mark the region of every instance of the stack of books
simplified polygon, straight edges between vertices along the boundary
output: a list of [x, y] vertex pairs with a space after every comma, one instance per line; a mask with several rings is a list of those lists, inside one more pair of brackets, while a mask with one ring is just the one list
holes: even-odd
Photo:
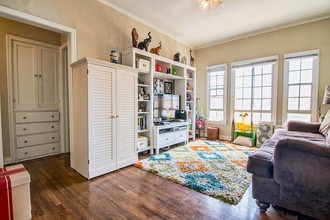
[[147, 128], [147, 121], [146, 121], [147, 119], [145, 115], [139, 115], [138, 118], [138, 130], [146, 130]]

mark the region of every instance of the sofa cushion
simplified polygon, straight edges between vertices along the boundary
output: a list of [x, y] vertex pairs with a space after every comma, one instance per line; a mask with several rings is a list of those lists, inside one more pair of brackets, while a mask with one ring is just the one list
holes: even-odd
[[325, 116], [325, 117], [320, 126], [320, 130], [319, 128], [320, 133], [322, 133], [326, 138], [328, 133], [328, 132], [330, 128], [330, 109]]

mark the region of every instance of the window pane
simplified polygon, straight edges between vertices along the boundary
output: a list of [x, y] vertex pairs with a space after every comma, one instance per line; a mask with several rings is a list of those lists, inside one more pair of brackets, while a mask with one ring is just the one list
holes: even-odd
[[235, 81], [235, 86], [236, 88], [240, 88], [243, 87], [243, 77], [237, 77]]
[[254, 97], [257, 98], [261, 98], [262, 96], [261, 97], [262, 92], [261, 94], [262, 89], [259, 87], [260, 88], [255, 88], [254, 91]]
[[301, 72], [301, 83], [311, 83], [313, 79], [313, 71], [311, 70], [305, 70]]
[[263, 87], [262, 92], [262, 97], [265, 98], [271, 98], [272, 94], [271, 91], [271, 87]]
[[289, 86], [289, 90], [288, 97], [299, 97], [299, 85], [294, 85], [296, 86]]
[[212, 96], [214, 97], [210, 97], [210, 108], [213, 109], [223, 109], [223, 97], [221, 96]]
[[261, 120], [264, 121], [269, 121], [270, 123], [271, 119], [271, 113], [262, 113], [262, 115]]
[[272, 75], [270, 74], [266, 74], [268, 75], [263, 75], [263, 86], [271, 86], [272, 82]]
[[216, 86], [216, 77], [210, 77], [210, 88], [215, 88]]
[[243, 93], [243, 97], [246, 98], [251, 98], [251, 88], [244, 88]]
[[289, 84], [293, 84], [301, 82], [300, 81], [300, 71], [292, 71], [294, 72], [289, 72]]
[[236, 89], [235, 92], [235, 97], [239, 99], [242, 98], [243, 98], [243, 89]]
[[252, 85], [252, 77], [250, 76], [245, 77], [243, 78], [244, 82], [243, 80], [243, 86], [246, 87], [251, 87]]
[[217, 91], [218, 90], [213, 90], [215, 89], [211, 90], [210, 91], [210, 96], [212, 96], [216, 95]]
[[301, 97], [311, 97], [312, 90], [312, 86], [310, 85], [301, 85], [300, 94]]
[[261, 110], [261, 99], [254, 99], [253, 104], [253, 110]]
[[224, 119], [224, 112], [222, 111], [212, 111], [212, 109], [209, 113], [209, 120], [214, 121], [223, 121]]
[[242, 99], [238, 99], [236, 100], [235, 101], [235, 110], [242, 110], [243, 108], [243, 103]]
[[251, 108], [251, 99], [244, 99], [243, 102], [243, 109], [246, 110], [250, 110]]
[[243, 72], [244, 76], [251, 76], [252, 74], [252, 67], [245, 67], [243, 71], [244, 73]]
[[298, 110], [298, 100], [300, 99], [296, 98], [288, 98], [288, 110]]
[[311, 110], [311, 98], [300, 98], [300, 108], [298, 109], [303, 110]]
[[264, 75], [266, 73], [272, 73], [272, 64], [267, 64], [269, 65], [264, 65], [263, 67], [263, 71]]
[[237, 68], [235, 71], [235, 77], [242, 77], [243, 75], [243, 68]]
[[271, 99], [263, 99], [262, 102], [262, 110], [270, 111], [271, 109]]
[[309, 58], [305, 59], [302, 59], [301, 62], [301, 69], [313, 69], [313, 58]]
[[262, 74], [262, 66], [255, 66], [254, 73], [254, 75], [258, 75]]
[[254, 77], [255, 81], [255, 86], [259, 87], [262, 86], [262, 76], [260, 75], [258, 76], [256, 76]]
[[289, 61], [289, 71], [296, 70], [300, 70], [300, 60], [293, 60]]
[[261, 113], [253, 113], [253, 123], [256, 124], [261, 120]]
[[287, 121], [294, 120], [309, 122], [311, 121], [311, 114], [298, 114], [288, 113], [287, 116]]

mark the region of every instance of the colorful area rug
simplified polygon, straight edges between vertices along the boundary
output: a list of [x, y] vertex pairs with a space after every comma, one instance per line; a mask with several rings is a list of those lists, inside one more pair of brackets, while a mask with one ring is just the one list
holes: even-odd
[[234, 205], [238, 204], [243, 195], [251, 182], [251, 175], [246, 170], [247, 157], [254, 152], [255, 148], [251, 147], [247, 147], [212, 141], [198, 140], [162, 153], [137, 162], [134, 166], [145, 170], [195, 190], [213, 197], [227, 203]]

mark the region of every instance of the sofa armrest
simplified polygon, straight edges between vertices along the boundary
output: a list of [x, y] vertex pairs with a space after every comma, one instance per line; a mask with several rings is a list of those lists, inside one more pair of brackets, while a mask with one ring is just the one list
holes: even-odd
[[284, 187], [293, 188], [298, 188], [302, 190], [307, 190], [307, 192], [323, 193], [330, 192], [330, 177], [329, 173], [330, 163], [330, 147], [325, 143], [315, 142], [293, 138], [280, 139], [276, 144], [274, 154], [274, 178], [277, 183]]
[[321, 123], [313, 123], [298, 121], [290, 121], [287, 123], [287, 127], [288, 131], [297, 131], [304, 132], [319, 133], [319, 130]]

